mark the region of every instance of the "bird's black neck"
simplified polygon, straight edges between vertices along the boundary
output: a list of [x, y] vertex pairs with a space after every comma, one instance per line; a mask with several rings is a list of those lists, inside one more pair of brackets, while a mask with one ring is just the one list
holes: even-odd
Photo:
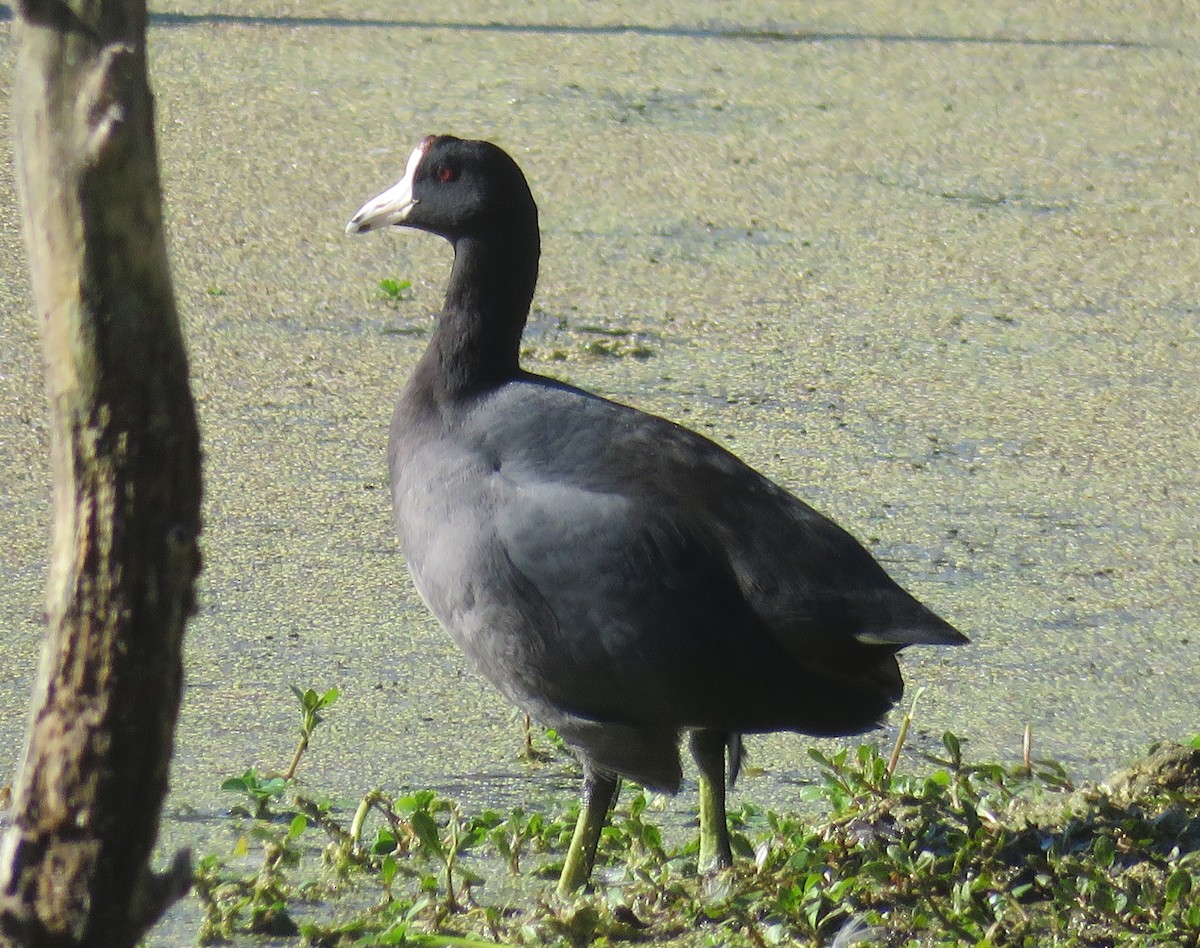
[[536, 224], [530, 240], [462, 237], [455, 242], [455, 257], [443, 309], [431, 341], [417, 368], [416, 377], [441, 398], [464, 397], [502, 384], [518, 375], [518, 358], [521, 338], [536, 285], [539, 247]]

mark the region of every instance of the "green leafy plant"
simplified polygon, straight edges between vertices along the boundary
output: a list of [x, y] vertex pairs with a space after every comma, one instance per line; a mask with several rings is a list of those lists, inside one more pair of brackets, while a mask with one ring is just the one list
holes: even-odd
[[[262, 861], [254, 872], [238, 872], [217, 856], [210, 855], [201, 859], [194, 878], [194, 887], [205, 914], [198, 938], [201, 945], [226, 940], [239, 930], [261, 935], [284, 936], [298, 934], [298, 929], [288, 909], [295, 893], [285, 873], [299, 864], [300, 855], [297, 842], [308, 826], [305, 817], [297, 814], [284, 830], [258, 822], [251, 829], [251, 834], [262, 846]], [[248, 843], [244, 837], [239, 839], [234, 855], [248, 854]]]
[[[204, 857], [196, 877], [208, 938], [299, 930], [308, 945], [482, 945], [490, 942], [574, 945], [646, 940], [686, 948], [708, 944], [745, 948], [782, 944], [993, 945], [1094, 946], [1200, 946], [1200, 748], [1167, 744], [1101, 785], [1076, 788], [1059, 763], [1034, 758], [1028, 732], [1015, 764], [970, 761], [959, 736], [946, 731], [937, 753], [917, 755], [918, 773], [906, 770], [901, 752], [910, 729], [902, 723], [897, 740], [887, 755], [873, 744], [810, 752], [818, 778], [803, 796], [811, 809], [803, 815], [762, 811], [747, 803], [729, 812], [735, 865], [716, 875], [696, 876], [694, 838], [677, 839], [654, 821], [655, 798], [628, 788], [603, 835], [593, 893], [566, 900], [550, 897], [546, 888], [565, 854], [579, 805], [575, 801], [546, 812], [526, 806], [471, 815], [433, 790], [415, 789], [394, 797], [374, 789], [349, 811], [296, 797], [282, 803], [289, 782], [249, 772], [225, 782], [251, 800], [232, 860]], [[332, 700], [297, 689], [309, 737]], [[319, 828], [330, 841], [322, 850], [311, 841]], [[256, 866], [244, 867], [255, 846], [262, 849]], [[477, 885], [503, 872], [501, 886]], [[504, 891], [497, 905], [478, 901]]]
[[235, 805], [233, 810], [235, 814], [249, 816], [261, 820], [271, 819], [272, 815], [271, 804], [281, 799], [288, 789], [288, 781], [282, 777], [261, 777], [254, 768], [249, 768], [242, 775], [228, 778], [220, 785], [223, 791], [238, 792], [243, 794], [251, 804], [251, 809]]
[[[521, 858], [531, 840], [537, 838], [542, 834], [544, 823], [543, 815], [536, 813], [529, 816], [521, 806], [513, 809], [508, 818], [501, 820], [497, 817], [485, 824], [491, 844], [503, 859], [510, 874], [517, 875], [521, 872]], [[495, 815], [488, 813], [484, 819]]]
[[300, 731], [300, 741], [289, 765], [282, 777], [286, 780], [292, 780], [301, 758], [308, 747], [313, 731], [324, 720], [319, 712], [333, 705], [339, 696], [339, 690], [334, 687], [320, 695], [312, 689], [303, 690], [291, 685], [291, 689], [300, 704], [302, 720]]
[[412, 285], [411, 280], [399, 280], [385, 277], [378, 282], [378, 288], [382, 298], [392, 302], [398, 302], [409, 298]]
[[[421, 844], [421, 852], [439, 865], [445, 898], [443, 905], [445, 913], [454, 912], [460, 908], [459, 895], [456, 891], [456, 879], [460, 888], [480, 881], [479, 876], [461, 865], [461, 858], [464, 852], [478, 844], [486, 836], [487, 828], [473, 821], [464, 820], [457, 804], [429, 794], [417, 794], [396, 802], [399, 812], [407, 814], [407, 821]], [[436, 819], [434, 814], [440, 812], [442, 819]], [[427, 882], [424, 887], [428, 890], [433, 888]]]

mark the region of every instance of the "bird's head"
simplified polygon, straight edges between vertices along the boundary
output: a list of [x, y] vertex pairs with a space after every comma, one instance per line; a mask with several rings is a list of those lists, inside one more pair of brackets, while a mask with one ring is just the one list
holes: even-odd
[[536, 207], [523, 173], [507, 153], [491, 142], [467, 140], [445, 135], [425, 137], [412, 152], [399, 181], [363, 205], [352, 217], [345, 230], [354, 235], [389, 226], [410, 227], [440, 235], [455, 244], [460, 237], [495, 238], [515, 234], [528, 227], [537, 228]]

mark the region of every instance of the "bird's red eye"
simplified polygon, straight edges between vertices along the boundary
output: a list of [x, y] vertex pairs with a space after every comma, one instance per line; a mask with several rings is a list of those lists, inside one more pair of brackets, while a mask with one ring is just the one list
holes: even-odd
[[444, 183], [451, 182], [455, 177], [455, 171], [449, 166], [445, 165], [441, 165], [435, 169], [434, 175], [437, 181]]

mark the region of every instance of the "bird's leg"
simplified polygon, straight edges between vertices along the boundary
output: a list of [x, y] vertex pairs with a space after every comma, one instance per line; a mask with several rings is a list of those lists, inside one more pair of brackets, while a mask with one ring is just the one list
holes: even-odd
[[700, 841], [698, 869], [705, 872], [727, 868], [733, 864], [726, 810], [725, 773], [725, 753], [729, 738], [724, 732], [706, 729], [691, 732], [690, 743], [691, 751], [699, 769], [699, 807]]
[[585, 765], [580, 815], [567, 854], [558, 887], [559, 895], [568, 895], [583, 887], [589, 879], [593, 868], [599, 837], [617, 794], [619, 779], [614, 775], [594, 772], [589, 766]]

